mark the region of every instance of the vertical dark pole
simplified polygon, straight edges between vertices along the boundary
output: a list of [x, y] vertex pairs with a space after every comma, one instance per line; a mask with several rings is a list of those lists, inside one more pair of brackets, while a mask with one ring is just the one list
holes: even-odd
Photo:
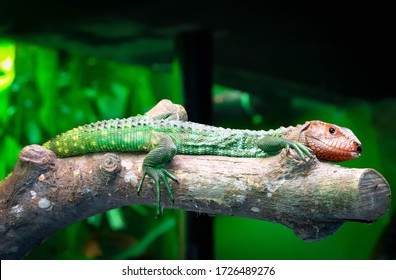
[[[182, 86], [185, 103], [185, 107], [188, 113], [188, 117], [190, 121], [206, 124], [211, 124], [212, 120], [212, 98], [211, 94], [212, 80], [212, 35], [210, 31], [202, 28], [196, 28], [184, 31], [180, 33], [176, 39], [176, 48], [180, 70], [182, 78]], [[186, 223], [187, 228], [186, 245], [186, 259], [213, 259], [213, 218], [206, 215], [202, 215], [192, 212], [187, 212]]]

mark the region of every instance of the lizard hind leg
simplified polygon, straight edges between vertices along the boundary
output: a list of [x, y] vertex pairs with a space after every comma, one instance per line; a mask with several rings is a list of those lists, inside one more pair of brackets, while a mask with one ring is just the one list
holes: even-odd
[[145, 114], [147, 116], [152, 119], [157, 120], [168, 120], [187, 121], [188, 119], [187, 113], [184, 107], [178, 104], [173, 104], [170, 100], [162, 99], [158, 104]]
[[152, 147], [147, 155], [144, 160], [142, 168], [143, 172], [142, 177], [139, 184], [137, 192], [140, 193], [146, 175], [154, 179], [156, 188], [156, 211], [157, 217], [161, 214], [160, 203], [160, 198], [161, 194], [160, 189], [160, 183], [163, 182], [170, 197], [173, 203], [174, 197], [171, 187], [169, 183], [168, 178], [177, 182], [176, 177], [167, 170], [163, 166], [173, 158], [177, 151], [176, 146], [173, 141], [168, 135], [161, 133], [154, 133], [151, 139], [151, 145]]

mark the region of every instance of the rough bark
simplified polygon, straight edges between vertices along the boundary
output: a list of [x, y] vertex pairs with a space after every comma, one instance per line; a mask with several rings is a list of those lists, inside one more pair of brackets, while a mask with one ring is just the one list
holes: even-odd
[[[335, 233], [346, 220], [368, 223], [375, 221], [387, 212], [390, 202], [390, 188], [385, 179], [374, 169], [352, 169], [321, 162], [315, 159], [305, 162], [295, 159], [283, 152], [277, 156], [261, 159], [236, 158], [213, 156], [176, 156], [168, 166], [169, 170], [177, 176], [180, 184], [173, 184], [176, 203], [172, 204], [165, 190], [162, 195], [163, 206], [204, 213], [222, 215], [232, 215], [260, 219], [282, 224], [290, 228], [302, 239], [308, 241], [316, 241]], [[57, 158], [52, 152], [37, 145], [24, 147], [12, 174], [5, 180], [0, 188], [0, 259], [21, 258], [38, 245], [55, 231], [77, 221], [110, 209], [133, 204], [155, 204], [155, 193], [151, 179], [146, 179], [142, 192], [138, 197], [136, 190], [141, 174], [141, 165], [145, 154], [119, 153], [100, 153], [62, 159]]]

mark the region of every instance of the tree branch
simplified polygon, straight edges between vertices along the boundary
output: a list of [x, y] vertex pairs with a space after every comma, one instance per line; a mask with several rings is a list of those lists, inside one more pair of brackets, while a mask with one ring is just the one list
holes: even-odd
[[[374, 169], [352, 169], [313, 160], [302, 162], [283, 152], [279, 155], [263, 159], [255, 159], [212, 156], [176, 156], [167, 167], [177, 176], [180, 184], [173, 184], [175, 202], [174, 206], [164, 190], [161, 198], [164, 206], [202, 213], [240, 216], [265, 220], [282, 224], [290, 228], [303, 240], [314, 241], [327, 237], [337, 231], [345, 221], [373, 222], [386, 213], [390, 203], [390, 188], [385, 179]], [[146, 180], [140, 196], [136, 193], [137, 185], [141, 176], [141, 167], [145, 154], [119, 153], [100, 153], [61, 159], [55, 157], [54, 153], [37, 145], [30, 145], [22, 150], [12, 175], [5, 180], [0, 188], [0, 259], [11, 259], [22, 258], [55, 231], [70, 224], [106, 210], [133, 204], [155, 204], [155, 193], [151, 179]]]

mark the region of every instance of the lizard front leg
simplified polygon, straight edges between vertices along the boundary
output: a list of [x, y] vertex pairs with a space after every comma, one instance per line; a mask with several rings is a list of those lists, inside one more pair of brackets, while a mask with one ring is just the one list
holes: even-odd
[[156, 211], [157, 217], [161, 214], [160, 203], [160, 185], [161, 181], [164, 183], [168, 193], [173, 202], [174, 198], [171, 187], [168, 181], [168, 177], [169, 178], [177, 182], [176, 177], [163, 167], [168, 162], [173, 158], [177, 151], [176, 146], [172, 139], [168, 135], [161, 133], [153, 133], [150, 138], [150, 143], [149, 152], [145, 158], [143, 162], [142, 171], [142, 177], [139, 184], [137, 192], [140, 193], [144, 180], [147, 175], [154, 179], [156, 187]]
[[280, 136], [271, 135], [267, 135], [258, 140], [257, 145], [260, 149], [269, 154], [276, 154], [280, 152], [284, 147], [288, 152], [291, 147], [296, 151], [299, 157], [303, 160], [305, 160], [304, 154], [311, 158], [313, 157], [312, 150], [306, 146], [302, 143], [295, 141], [286, 139]]

